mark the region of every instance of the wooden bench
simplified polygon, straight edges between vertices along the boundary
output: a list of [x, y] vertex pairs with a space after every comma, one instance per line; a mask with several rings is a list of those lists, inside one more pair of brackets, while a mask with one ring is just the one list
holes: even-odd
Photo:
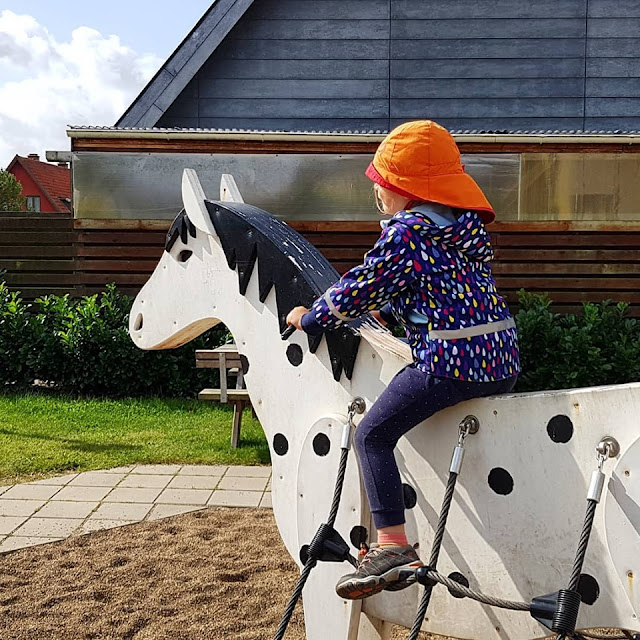
[[[235, 344], [226, 344], [216, 349], [210, 350], [195, 350], [196, 368], [218, 368], [220, 373], [220, 389], [203, 389], [198, 395], [199, 400], [233, 404], [234, 408], [231, 437], [231, 448], [237, 448], [239, 443], [243, 410], [247, 407], [251, 407], [248, 391], [244, 387], [244, 382], [241, 358]], [[228, 375], [236, 376], [236, 389], [228, 389]]]

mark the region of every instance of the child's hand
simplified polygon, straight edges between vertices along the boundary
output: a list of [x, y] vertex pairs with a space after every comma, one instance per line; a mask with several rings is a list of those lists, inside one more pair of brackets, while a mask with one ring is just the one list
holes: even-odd
[[302, 316], [309, 312], [309, 309], [303, 306], [298, 306], [291, 310], [287, 316], [286, 321], [287, 325], [291, 325], [295, 326], [298, 330], [302, 330], [301, 323]]

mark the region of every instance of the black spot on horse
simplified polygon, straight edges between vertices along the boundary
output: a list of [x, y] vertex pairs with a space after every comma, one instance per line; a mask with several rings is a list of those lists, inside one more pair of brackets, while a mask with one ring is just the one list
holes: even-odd
[[565, 415], [556, 415], [547, 423], [547, 432], [552, 441], [558, 443], [568, 443], [572, 436], [574, 431], [573, 423], [570, 418]]
[[600, 595], [600, 588], [596, 579], [588, 574], [580, 574], [577, 590], [581, 595], [581, 600], [584, 604], [593, 605]]
[[352, 527], [350, 534], [350, 539], [351, 543], [356, 549], [360, 549], [362, 544], [367, 542], [368, 536], [368, 531], [366, 527], [359, 525]]
[[489, 485], [494, 492], [501, 495], [507, 495], [512, 492], [514, 485], [513, 479], [509, 472], [502, 468], [498, 467], [491, 470], [488, 477], [488, 481]]
[[278, 455], [283, 456], [288, 452], [289, 446], [287, 438], [281, 433], [276, 433], [273, 439], [273, 446], [274, 452]]
[[[459, 572], [455, 571], [448, 575], [448, 578], [468, 588], [470, 585], [469, 580], [464, 575]], [[465, 596], [458, 593], [449, 588], [448, 589], [450, 594], [455, 598], [464, 598]]]
[[242, 354], [239, 355], [240, 359], [243, 376], [247, 374], [249, 370], [249, 362], [246, 356]]
[[403, 500], [405, 509], [410, 509], [414, 508], [417, 503], [417, 495], [415, 489], [408, 484], [404, 483], [402, 484], [403, 496]]
[[298, 366], [302, 363], [303, 357], [303, 353], [302, 349], [299, 345], [295, 344], [290, 344], [287, 349], [286, 353], [288, 361], [294, 366]]
[[325, 456], [329, 453], [330, 449], [330, 441], [327, 435], [323, 433], [319, 433], [314, 437], [313, 442], [313, 448], [315, 453], [319, 456]]

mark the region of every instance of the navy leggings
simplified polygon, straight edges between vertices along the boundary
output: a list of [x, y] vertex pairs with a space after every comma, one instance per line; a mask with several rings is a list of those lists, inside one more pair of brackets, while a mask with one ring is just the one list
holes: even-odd
[[402, 484], [393, 451], [399, 439], [416, 425], [439, 411], [469, 399], [510, 392], [514, 388], [517, 376], [494, 382], [470, 382], [454, 379], [435, 377], [418, 369], [413, 365], [409, 365], [398, 373], [366, 414], [355, 431], [355, 447], [359, 460], [364, 483], [375, 525], [377, 529], [405, 523]]

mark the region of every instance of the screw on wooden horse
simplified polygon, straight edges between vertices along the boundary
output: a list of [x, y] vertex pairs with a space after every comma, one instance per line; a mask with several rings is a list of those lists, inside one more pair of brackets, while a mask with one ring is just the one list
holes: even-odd
[[[404, 489], [408, 538], [419, 542], [421, 559], [427, 564], [436, 532], [442, 533], [436, 567], [420, 567], [414, 584], [400, 591], [385, 590], [367, 599], [349, 600], [336, 596], [335, 585], [352, 568], [345, 562], [326, 562], [332, 551], [344, 552], [333, 532], [356, 543], [376, 537], [354, 455], [347, 456], [350, 423], [358, 421], [359, 397], [368, 409], [411, 358], [408, 347], [371, 319], [314, 337], [297, 331], [282, 341], [286, 315], [297, 305], [308, 306], [335, 282], [339, 275], [307, 240], [266, 212], [243, 203], [232, 181], [224, 177], [221, 201], [208, 201], [194, 172], [186, 169], [183, 178], [184, 207], [168, 233], [165, 251], [155, 271], [137, 297], [131, 312], [130, 334], [140, 349], [177, 348], [221, 321], [230, 329], [246, 362], [246, 385], [269, 444], [273, 468], [273, 501], [275, 520], [288, 551], [302, 568], [313, 540], [319, 561], [308, 575], [303, 593], [306, 633], [309, 640], [376, 640], [389, 637], [394, 624], [467, 639], [534, 638], [548, 634], [547, 627], [570, 638], [573, 627], [639, 629], [640, 596], [633, 577], [640, 574], [640, 481], [639, 384], [497, 396], [472, 400], [441, 411], [401, 439], [395, 451]], [[333, 494], [341, 462], [344, 480], [337, 511]], [[326, 542], [317, 533], [330, 511], [335, 513]], [[416, 620], [416, 611], [429, 593], [428, 615]], [[442, 496], [453, 485], [448, 506]], [[436, 580], [447, 581], [454, 596]]]

